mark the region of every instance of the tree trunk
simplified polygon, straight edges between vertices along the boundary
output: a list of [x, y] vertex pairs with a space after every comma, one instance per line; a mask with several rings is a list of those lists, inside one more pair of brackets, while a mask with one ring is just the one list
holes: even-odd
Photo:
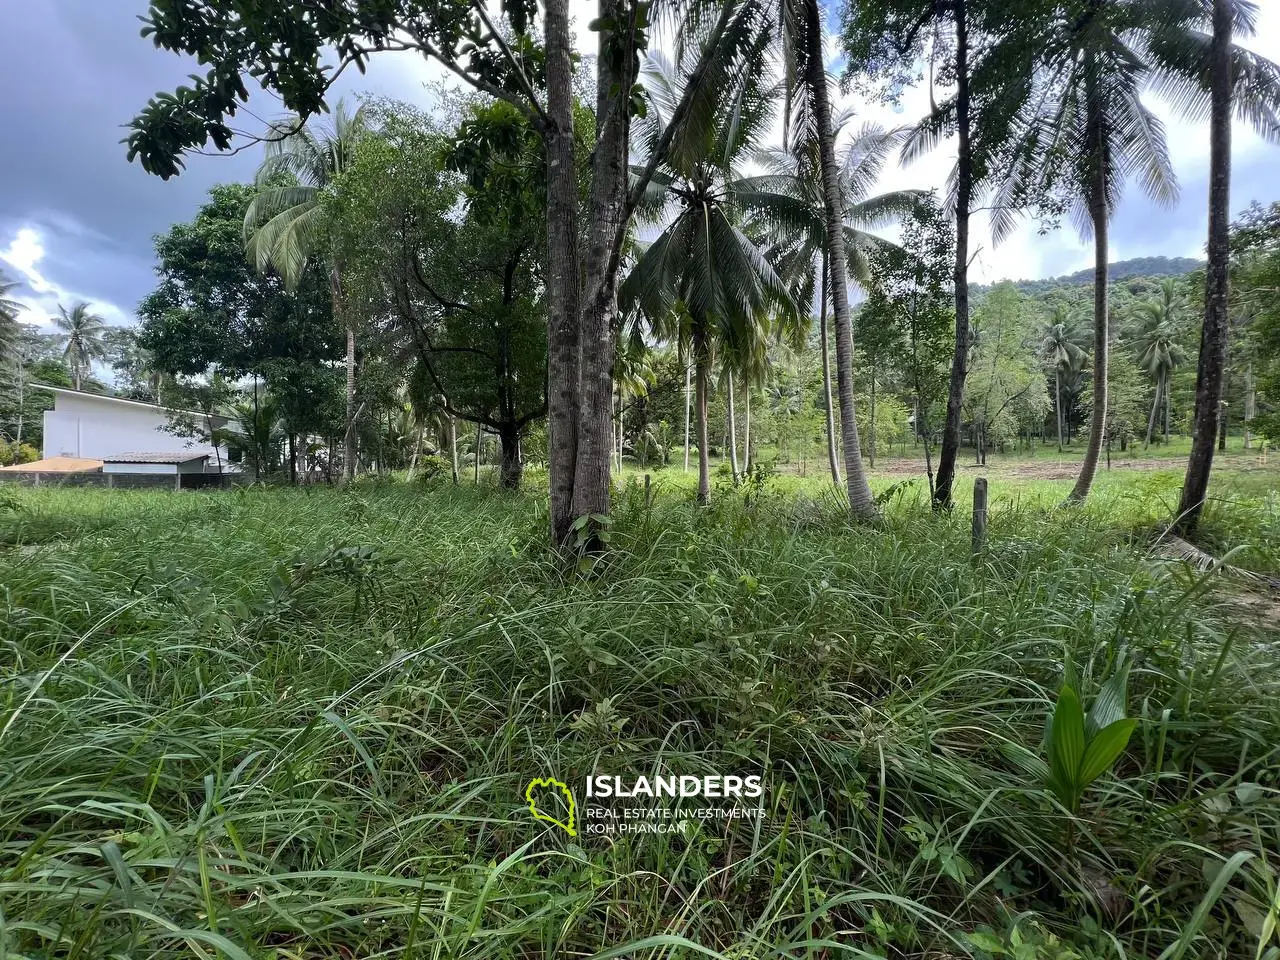
[[873, 369], [870, 376], [870, 417], [868, 425], [868, 441], [869, 463], [874, 470], [876, 453], [876, 377]]
[[1144, 444], [1144, 451], [1148, 448], [1152, 438], [1157, 417], [1161, 401], [1161, 380], [1157, 379], [1154, 397]]
[[580, 289], [578, 235], [578, 179], [574, 141], [572, 44], [567, 0], [545, 0], [546, 114], [543, 131], [548, 163], [547, 182], [548, 406], [548, 460], [550, 495], [550, 532], [552, 543], [559, 546], [567, 541], [574, 518], [574, 488], [578, 446]]
[[692, 366], [686, 359], [685, 380], [685, 410], [684, 433], [684, 457], [683, 470], [687, 473], [689, 468], [690, 450], [690, 431], [692, 396], [691, 386], [692, 374]]
[[[1087, 498], [1096, 472], [1106, 427], [1108, 391], [1109, 307], [1108, 229], [1110, 212], [1107, 200], [1109, 159], [1099, 97], [1091, 93], [1087, 101], [1088, 148], [1091, 152], [1091, 182], [1089, 186], [1089, 211], [1094, 234], [1095, 259], [1094, 282], [1094, 350], [1092, 380], [1092, 407], [1089, 435], [1080, 473], [1067, 501], [1080, 504]], [[1088, 64], [1085, 69], [1097, 69], [1095, 64]]]
[[738, 485], [740, 478], [738, 452], [734, 380], [732, 372], [728, 371], [726, 376], [727, 382], [727, 426], [732, 480], [734, 485]]
[[830, 104], [823, 56], [821, 7], [818, 0], [805, 0], [805, 20], [808, 66], [807, 82], [813, 99], [813, 114], [816, 122], [822, 175], [830, 281], [836, 332], [836, 358], [847, 493], [851, 515], [860, 519], [874, 519], [877, 510], [863, 467], [856, 420], [853, 387], [853, 339], [848, 294], [843, 201], [835, 156]]
[[519, 431], [513, 426], [505, 426], [499, 432], [501, 452], [500, 484], [503, 489], [510, 490], [517, 490], [521, 482], [523, 470], [523, 466], [520, 455], [520, 442]]
[[1063, 450], [1063, 421], [1062, 396], [1060, 378], [1060, 366], [1055, 369], [1055, 404], [1057, 427], [1058, 450], [1061, 454]]
[[450, 416], [447, 421], [447, 439], [449, 447], [451, 464], [452, 481], [455, 486], [459, 484], [460, 479], [459, 472], [459, 462], [457, 444], [457, 431], [456, 422], [454, 418]]
[[701, 329], [702, 321], [695, 320], [695, 328], [693, 334], [693, 347], [695, 359], [695, 388], [696, 440], [698, 448], [698, 471], [697, 502], [701, 505], [709, 504], [710, 493], [708, 427], [708, 392], [710, 369], [709, 346], [705, 330]]
[[[348, 322], [345, 326], [346, 334], [345, 380], [344, 445], [344, 479], [349, 482], [354, 478], [357, 455], [355, 421], [356, 348], [354, 327]], [[342, 292], [339, 273], [336, 266], [330, 269], [331, 308], [335, 321], [341, 324], [343, 319]]]
[[[1170, 387], [1171, 371], [1167, 370], [1164, 373], [1164, 385], [1163, 389], [1164, 401], [1163, 428], [1163, 442], [1168, 445], [1170, 438], [1171, 404], [1171, 392]], [[1214, 428], [1209, 435], [1216, 436], [1216, 423]]]
[[824, 247], [822, 258], [821, 277], [820, 333], [828, 460], [833, 481], [838, 487], [842, 484], [834, 419], [834, 411], [831, 378], [827, 314], [828, 298], [828, 274], [827, 269], [828, 255]]
[[946, 413], [933, 504], [935, 508], [950, 509], [952, 502], [952, 490], [959, 447], [964, 385], [967, 375], [969, 328], [969, 297], [967, 276], [969, 253], [969, 222], [972, 197], [972, 164], [968, 59], [967, 0], [954, 0], [956, 41], [955, 62], [957, 88], [956, 111], [957, 139], [956, 194], [956, 240], [954, 274], [955, 318], [956, 339], [951, 366]]
[[474, 447], [474, 483], [478, 486], [479, 482], [481, 455], [483, 443], [483, 436], [481, 424], [477, 423], [476, 436]]
[[1243, 441], [1243, 449], [1251, 449], [1252, 444], [1251, 429], [1251, 423], [1255, 414], [1256, 399], [1253, 376], [1252, 364], [1250, 360], [1245, 373], [1243, 422], [1244, 426]]
[[1210, 68], [1211, 107], [1210, 138], [1209, 232], [1207, 245], [1206, 306], [1198, 363], [1192, 447], [1175, 524], [1185, 536], [1195, 531], [1206, 498], [1214, 454], [1215, 425], [1219, 414], [1226, 347], [1229, 303], [1229, 217], [1231, 154], [1232, 70], [1232, 0], [1214, 0]]

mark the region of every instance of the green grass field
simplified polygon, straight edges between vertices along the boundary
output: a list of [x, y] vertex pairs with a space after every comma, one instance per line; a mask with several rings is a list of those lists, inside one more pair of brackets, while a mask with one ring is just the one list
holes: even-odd
[[[713, 507], [697, 510], [679, 468], [659, 471], [651, 507], [633, 471], [619, 489], [608, 557], [574, 566], [548, 552], [541, 492], [510, 496], [485, 488], [366, 482], [348, 490], [251, 489], [183, 495], [103, 490], [19, 490], [0, 514], [0, 951], [2, 958], [730, 958], [1274, 958], [1280, 840], [1280, 652], [1273, 592], [1240, 577], [1153, 558], [1148, 544], [1176, 498], [1180, 469], [1112, 470], [1087, 509], [1057, 509], [1069, 480], [1027, 477], [993, 463], [990, 545], [971, 559], [967, 512], [935, 518], [921, 504], [919, 484], [890, 493], [880, 527], [848, 526], [820, 478], [778, 477], [749, 493], [719, 487]], [[592, 774], [747, 772], [764, 777], [763, 816], [660, 835], [573, 838], [530, 815], [522, 791], [534, 776], [579, 783]], [[1117, 765], [1094, 781], [1075, 816], [1017, 758], [1036, 752], [1065, 676], [1090, 704], [1120, 663], [1131, 665], [1126, 711], [1140, 722]], [[1280, 571], [1280, 508], [1275, 467], [1229, 462], [1213, 488], [1205, 541], [1241, 568]], [[877, 491], [904, 478], [882, 471]]]

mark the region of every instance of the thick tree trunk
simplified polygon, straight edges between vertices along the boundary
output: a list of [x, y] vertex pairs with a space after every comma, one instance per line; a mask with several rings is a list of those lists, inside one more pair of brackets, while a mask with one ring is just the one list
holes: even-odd
[[1175, 525], [1187, 536], [1195, 531], [1206, 497], [1214, 455], [1215, 428], [1220, 407], [1227, 338], [1229, 299], [1229, 217], [1231, 154], [1232, 66], [1231, 58], [1232, 0], [1213, 0], [1213, 34], [1210, 57], [1211, 112], [1210, 135], [1209, 231], [1207, 248], [1206, 307], [1198, 362], [1192, 448], [1187, 468]]
[[698, 473], [697, 502], [701, 505], [709, 504], [710, 488], [708, 421], [708, 394], [710, 371], [709, 344], [704, 330], [699, 329], [703, 324], [696, 320], [693, 336], [693, 346], [695, 361], [695, 403], [696, 439], [698, 450]]
[[821, 276], [820, 334], [828, 461], [833, 481], [838, 487], [842, 482], [839, 464], [838, 447], [834, 419], [834, 411], [830, 364], [827, 314], [828, 298], [828, 277], [827, 268], [828, 256], [824, 248], [822, 260]]
[[523, 466], [520, 454], [520, 440], [519, 431], [513, 426], [505, 426], [499, 433], [501, 453], [500, 484], [503, 489], [510, 490], [517, 490], [521, 482], [523, 471]]
[[822, 10], [818, 0], [805, 0], [805, 21], [808, 68], [807, 81], [813, 101], [813, 112], [816, 123], [822, 176], [831, 290], [835, 323], [837, 378], [844, 452], [846, 488], [851, 515], [860, 519], [873, 519], [877, 512], [873, 496], [863, 468], [855, 412], [853, 385], [853, 353], [852, 326], [848, 298], [847, 263], [844, 239], [844, 210], [838, 170], [835, 158], [830, 102], [823, 56], [822, 31]]
[[735, 486], [739, 483], [740, 477], [738, 450], [734, 380], [732, 372], [727, 372], [727, 427], [729, 446], [732, 481]]
[[633, 42], [627, 6], [618, 0], [599, 0], [598, 14], [602, 21], [616, 23], [616, 27], [598, 30], [596, 125], [597, 138], [594, 148], [587, 247], [583, 264], [584, 311], [580, 327], [580, 406], [572, 505], [572, 517], [607, 514], [610, 506], [610, 440], [612, 436], [611, 402], [616, 335], [618, 250], [627, 217], [627, 195], [629, 184], [628, 152], [630, 121], [630, 91], [634, 83], [635, 59], [624, 49]]
[[956, 112], [957, 135], [956, 198], [956, 242], [954, 272], [955, 322], [956, 339], [951, 366], [945, 419], [933, 503], [935, 509], [950, 509], [956, 462], [959, 450], [964, 386], [967, 375], [969, 328], [969, 294], [968, 290], [969, 228], [973, 175], [972, 164], [968, 62], [967, 0], [956, 0], [954, 5], [956, 40], [955, 63], [957, 87]]
[[1094, 235], [1095, 259], [1094, 282], [1094, 349], [1092, 379], [1092, 407], [1089, 435], [1080, 473], [1067, 501], [1079, 504], [1087, 498], [1096, 472], [1106, 428], [1108, 393], [1109, 309], [1108, 229], [1110, 212], [1107, 201], [1107, 181], [1109, 165], [1106, 136], [1099, 99], [1096, 95], [1089, 95], [1087, 108], [1088, 148], [1092, 154], [1091, 181], [1089, 185], [1089, 209]]
[[578, 184], [572, 111], [573, 93], [572, 43], [569, 24], [569, 0], [545, 0], [546, 84], [546, 118], [543, 127], [548, 166], [547, 181], [548, 405], [548, 458], [550, 493], [550, 533], [553, 545], [561, 545], [568, 539], [574, 517], [574, 487], [578, 448], [580, 287], [578, 237]]

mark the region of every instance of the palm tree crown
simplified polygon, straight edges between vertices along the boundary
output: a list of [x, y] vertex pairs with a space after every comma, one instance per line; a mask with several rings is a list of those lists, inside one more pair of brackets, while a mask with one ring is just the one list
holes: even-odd
[[320, 199], [324, 189], [348, 166], [364, 126], [364, 110], [349, 113], [341, 100], [334, 109], [332, 126], [318, 131], [289, 120], [274, 125], [278, 138], [268, 143], [267, 155], [255, 176], [258, 193], [247, 210], [244, 227], [247, 250], [261, 272], [272, 266], [292, 289], [299, 281], [309, 257], [317, 253], [324, 239]]
[[69, 364], [74, 388], [80, 391], [84, 379], [90, 374], [93, 359], [104, 359], [106, 354], [105, 337], [107, 326], [105, 320], [100, 316], [90, 312], [90, 304], [80, 300], [69, 309], [59, 303], [59, 315], [52, 318], [55, 327], [61, 331], [60, 338], [64, 346], [64, 357]]

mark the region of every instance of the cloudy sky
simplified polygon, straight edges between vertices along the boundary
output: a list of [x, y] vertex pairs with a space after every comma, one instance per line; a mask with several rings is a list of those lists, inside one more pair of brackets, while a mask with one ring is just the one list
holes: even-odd
[[[84, 299], [112, 323], [130, 322], [137, 303], [153, 286], [152, 237], [174, 222], [191, 219], [213, 183], [250, 180], [260, 157], [254, 150], [235, 156], [192, 156], [184, 175], [165, 183], [125, 160], [125, 126], [153, 93], [180, 85], [196, 66], [141, 39], [137, 16], [145, 12], [146, 0], [25, 0], [8, 5], [0, 19], [0, 89], [6, 90], [6, 136], [0, 164], [0, 265], [22, 284], [16, 297], [28, 306], [27, 322], [42, 322], [62, 304]], [[1200, 256], [1206, 225], [1208, 145], [1206, 128], [1184, 125], [1169, 118], [1169, 142], [1182, 188], [1181, 202], [1174, 210], [1158, 209], [1131, 188], [1113, 224], [1113, 259], [1150, 255]], [[1088, 266], [1091, 254], [1069, 227], [1042, 238], [1031, 227], [994, 249], [981, 226], [977, 231], [976, 280], [1054, 276]], [[353, 70], [340, 79], [337, 94], [375, 93], [427, 105], [431, 96], [426, 87], [441, 74], [411, 54], [381, 54], [363, 77]], [[1244, 128], [1236, 128], [1233, 208], [1280, 199], [1280, 154]], [[953, 157], [944, 149], [911, 166], [885, 172], [884, 187], [942, 187]], [[925, 90], [909, 91], [899, 111], [863, 102], [856, 92], [849, 97], [863, 118], [891, 125], [917, 120], [928, 102]], [[1252, 48], [1280, 60], [1280, 3], [1268, 1]], [[282, 111], [265, 93], [251, 104], [258, 115], [272, 118]], [[575, 0], [580, 37], [591, 14], [586, 0]]]

